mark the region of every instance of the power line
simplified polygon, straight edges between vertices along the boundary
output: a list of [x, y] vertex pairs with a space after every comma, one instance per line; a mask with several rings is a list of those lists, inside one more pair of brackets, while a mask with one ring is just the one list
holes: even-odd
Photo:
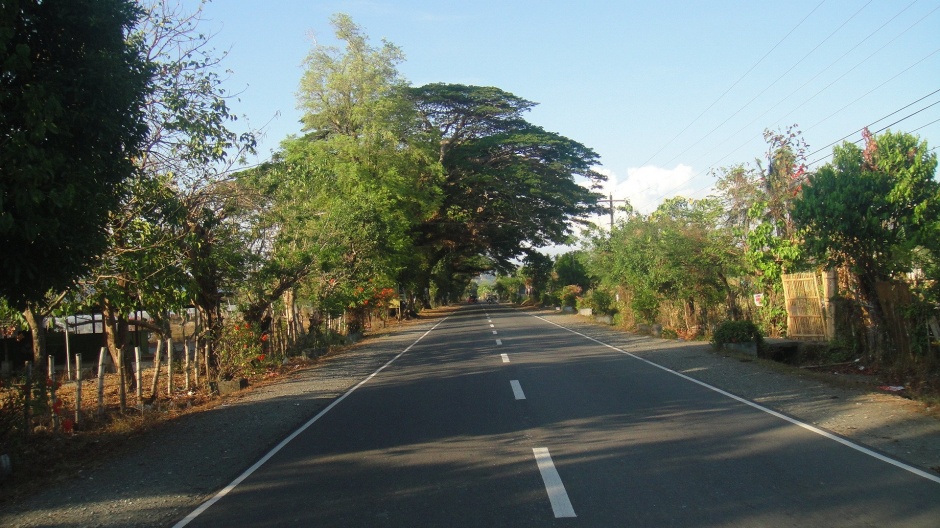
[[[910, 118], [940, 103], [940, 99], [890, 124], [875, 131], [874, 134], [882, 132], [893, 126]], [[939, 89], [898, 109], [871, 123], [869, 126], [873, 125], [939, 92]], [[705, 171], [698, 171], [688, 178], [684, 180], [665, 193], [659, 195], [655, 200], [660, 200], [683, 185], [702, 175]], [[861, 129], [848, 135], [839, 140], [809, 154], [807, 157], [811, 156], [841, 141], [862, 130]], [[807, 163], [807, 167], [814, 165], [828, 158], [831, 154], [814, 161]], [[939, 119], [910, 131], [913, 132], [940, 121]], [[705, 187], [694, 189], [691, 194], [695, 194], [710, 187], [710, 185]], [[714, 169], [714, 165], [708, 167], [709, 171]], [[852, 142], [858, 144], [861, 139]]]
[[[873, 132], [873, 134], [877, 134], [886, 130], [893, 126], [914, 116], [935, 105], [940, 104], [940, 100], [935, 102], [900, 119]], [[807, 166], [811, 166], [830, 157], [833, 154], [829, 154], [825, 156], [807, 164]], [[858, 144], [863, 138], [852, 142]], [[812, 154], [814, 154], [820, 151], [817, 151]]]
[[[864, 95], [857, 99], [851, 103], [849, 104], [853, 104], [862, 98], [867, 97], [865, 96], [869, 95], [876, 90], [884, 86], [913, 68], [923, 62], [940, 52], [940, 48], [937, 48], [937, 49], [933, 51], [924, 57], [917, 61], [912, 64], [898, 73], [888, 79], [871, 90], [870, 90]], [[694, 174], [690, 177], [685, 180], [684, 180], [677, 185], [672, 188], [671, 190], [659, 195], [656, 199], [659, 200], [666, 196], [667, 195], [671, 192], [692, 180], [693, 179], [701, 175], [706, 172], [711, 170], [715, 168], [715, 165], [729, 156], [734, 152], [735, 152], [741, 148], [745, 145], [751, 140], [749, 139], [730, 153], [719, 159], [718, 162], [712, 164], [708, 166], [708, 168], [704, 171], [699, 171]], [[939, 9], [940, 9], [940, 6], [939, 6], [933, 10], [929, 13], [923, 17], [914, 24], [915, 25], [931, 14], [935, 12]], [[898, 35], [898, 37], [896, 37], [890, 41], [888, 43], [892, 42], [898, 38], [901, 35]], [[910, 30], [910, 28], [914, 26], [912, 25], [903, 32], [901, 34], [905, 32]], [[858, 67], [861, 63], [860, 63], [853, 67], [853, 69], [854, 69]], [[871, 57], [871, 54], [870, 56], [862, 61], [863, 62], [869, 60], [867, 59]], [[881, 48], [880, 47], [878, 51], [879, 51], [884, 48], [887, 44]], [[827, 86], [827, 87], [833, 85], [835, 81], [834, 82]], [[816, 92], [818, 93], [812, 97], [814, 97], [820, 93], [822, 92]], [[804, 104], [809, 101], [808, 100], [803, 103]], [[878, 121], [874, 121], [876, 122], [880, 121], [881, 119], [878, 120]], [[898, 111], [896, 111], [892, 113], [896, 113]], [[649, 187], [645, 188], [649, 190]], [[842, 77], [844, 77], [844, 73]], [[912, 104], [916, 104], [916, 102]], [[929, 94], [928, 96], [925, 97], [929, 97]], [[794, 111], [796, 110], [795, 108]], [[890, 113], [889, 116], [891, 115]], [[818, 122], [817, 125], [819, 124]], [[826, 158], [821, 158], [824, 159]], [[817, 162], [812, 162], [815, 163]]]
[[[863, 38], [859, 40], [857, 44], [856, 44], [824, 68], [798, 88], [792, 91], [777, 103], [770, 107], [770, 108], [754, 119], [749, 123], [716, 145], [716, 147], [723, 145], [753, 125], [757, 121], [779, 106], [784, 102], [811, 83], [820, 76], [846, 57], [848, 55], [881, 31], [915, 4], [916, 4], [918, 0], [914, 0], [898, 12], [892, 17], [880, 25], [880, 26]], [[850, 72], [857, 68], [862, 64], [869, 60], [870, 58], [889, 45], [906, 33], [910, 31], [914, 27], [932, 14], [940, 8], [940, 6], [938, 6], [909, 26], [873, 53], [854, 66], [847, 72], [818, 92], [813, 96], [791, 110], [787, 115], [789, 115], [806, 104], [811, 100], [820, 94]], [[681, 182], [677, 186], [673, 186], [672, 190], [668, 191], [664, 194], [660, 195], [659, 199], [680, 187], [703, 173], [711, 170], [719, 163], [729, 157], [749, 143], [754, 138], [750, 138], [744, 142], [714, 163], [709, 164], [707, 171], [700, 171], [696, 173], [689, 178]], [[931, 54], [916, 63], [909, 68], [899, 73], [887, 81], [862, 96], [862, 98], [870, 94], [871, 92], [880, 88], [892, 80], [931, 56]], [[795, 27], [788, 34], [788, 36], [806, 20], [816, 10], [823, 4], [818, 4], [816, 8]], [[857, 99], [842, 109], [824, 119], [812, 126], [816, 126], [840, 112], [852, 104], [858, 101]], [[824, 42], [836, 33], [833, 32], [817, 46], [817, 48]], [[640, 191], [641, 193], [651, 189], [652, 185], [649, 185]], [[858, 15], [861, 9], [857, 10], [849, 20]], [[808, 54], [795, 64], [798, 64], [810, 55]], [[700, 114], [689, 126], [700, 118], [702, 114]], [[748, 73], [761, 62], [759, 60], [758, 63], [748, 71]], [[745, 106], [749, 105], [755, 99], [751, 99]], [[730, 88], [718, 99], [720, 100], [730, 89]], [[659, 150], [653, 157], [665, 148], [665, 146]], [[646, 161], [641, 167], [648, 164], [649, 160]], [[717, 100], [708, 107], [711, 108], [717, 101]], [[870, 4], [866, 4], [861, 8], [863, 9]], [[773, 47], [776, 48], [783, 40]], [[848, 23], [848, 19], [841, 27]], [[729, 120], [729, 118], [722, 123], [722, 125]], [[669, 142], [671, 143], [676, 139], [674, 138]], [[743, 77], [735, 83], [735, 86]], [[714, 129], [717, 130], [721, 125], [720, 125]], [[761, 59], [762, 62], [766, 56]], [[685, 129], [689, 129], [688, 125]], [[739, 110], [735, 115], [741, 111]], [[793, 69], [792, 67], [788, 72]], [[675, 137], [678, 137], [681, 133]], [[695, 144], [698, 144], [701, 140], [700, 141]]]
[[868, 128], [881, 121], [916, 104], [921, 101], [935, 94], [940, 93], [940, 88], [898, 109], [875, 121], [866, 126], [855, 131], [833, 142], [810, 153], [807, 157], [810, 157], [835, 145], [862, 131], [864, 128]]
[[733, 89], [759, 65], [797, 29], [817, 10], [827, 1], [823, 0], [767, 52], [715, 100], [683, 129], [657, 151], [647, 160], [640, 166], [645, 166], [656, 156], [671, 144], [712, 108]]
[[[746, 130], [750, 128], [759, 120], [789, 99], [839, 62], [852, 52], [870, 39], [915, 4], [919, 0], [914, 0], [891, 18], [866, 36], [861, 39], [852, 47], [840, 56], [831, 62], [812, 77], [795, 90], [791, 91], [782, 99], [722, 141], [715, 146], [716, 148], [726, 143]], [[709, 166], [712, 167], [725, 159], [739, 150], [752, 139], [749, 139], [715, 162]], [[932, 11], [916, 22], [918, 23], [934, 12]], [[815, 126], [836, 114], [837, 112], [812, 126]], [[902, 34], [910, 30], [913, 25], [902, 32]], [[803, 106], [804, 103], [798, 106], [795, 110]], [[854, 104], [857, 100], [849, 104]]]
[[[681, 152], [665, 163], [667, 165], [699, 144], [706, 139], [732, 119], [743, 111], [761, 96], [772, 88], [809, 57], [854, 19], [867, 7], [875, 0], [870, 0], [847, 19], [788, 69], [779, 76], [755, 96], [698, 140]], [[918, 0], [915, 0], [909, 7]]]

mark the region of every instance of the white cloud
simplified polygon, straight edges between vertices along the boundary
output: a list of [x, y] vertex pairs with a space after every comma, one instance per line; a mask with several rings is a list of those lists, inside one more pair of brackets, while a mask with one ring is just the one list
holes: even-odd
[[[697, 199], [706, 196], [712, 189], [711, 176], [696, 174], [691, 166], [679, 164], [671, 169], [653, 166], [647, 166], [636, 168], [627, 168], [627, 177], [621, 177], [613, 171], [602, 166], [594, 169], [608, 178], [597, 191], [616, 200], [628, 200], [635, 210], [642, 214], [650, 214], [666, 199], [676, 196], [683, 196]], [[576, 249], [576, 246], [554, 246], [541, 250], [545, 253], [555, 255]], [[592, 222], [606, 230], [611, 222], [608, 214], [589, 218]], [[623, 213], [615, 212], [615, 220], [622, 217]], [[621, 207], [623, 202], [615, 202], [614, 207]], [[590, 183], [580, 182], [586, 186]]]
[[695, 193], [695, 174], [691, 166], [680, 164], [671, 169], [653, 166], [647, 166], [636, 168], [629, 168], [625, 179], [616, 181], [613, 187], [613, 196], [628, 199], [635, 209], [642, 214], [648, 214], [655, 210], [665, 199], [678, 195], [689, 196]]

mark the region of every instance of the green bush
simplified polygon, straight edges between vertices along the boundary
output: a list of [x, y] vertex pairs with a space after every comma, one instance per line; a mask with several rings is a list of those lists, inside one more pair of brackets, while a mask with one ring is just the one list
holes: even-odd
[[614, 303], [614, 297], [609, 293], [602, 290], [589, 290], [578, 304], [578, 308], [591, 308], [595, 315], [613, 314], [615, 310], [612, 307]]
[[542, 306], [548, 307], [559, 306], [561, 303], [561, 299], [557, 294], [551, 293], [543, 293], [541, 298], [541, 302]]
[[726, 321], [720, 324], [712, 336], [712, 343], [717, 347], [727, 344], [748, 343], [754, 343], [759, 349], [763, 344], [763, 336], [759, 328], [752, 321], [746, 320], [739, 321]]
[[562, 289], [561, 298], [562, 306], [575, 307], [577, 303], [578, 298], [582, 292], [581, 287], [576, 285], [567, 285]]

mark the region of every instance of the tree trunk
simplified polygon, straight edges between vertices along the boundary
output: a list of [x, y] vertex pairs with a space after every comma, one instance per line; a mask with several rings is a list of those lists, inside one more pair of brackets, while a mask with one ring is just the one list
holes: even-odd
[[32, 346], [33, 362], [36, 366], [45, 364], [46, 359], [46, 332], [43, 323], [43, 317], [37, 315], [33, 306], [29, 305], [22, 313], [30, 329], [32, 337]]
[[119, 314], [117, 310], [107, 299], [103, 300], [102, 307], [106, 344], [110, 356], [115, 367], [118, 371], [120, 382], [120, 402], [122, 413], [126, 407], [126, 395], [128, 388], [127, 380], [130, 380], [130, 391], [136, 388], [133, 366], [126, 359], [126, 352], [129, 335], [129, 324], [126, 316]]
[[880, 362], [885, 359], [883, 354], [892, 348], [891, 340], [886, 331], [886, 322], [877, 293], [876, 285], [877, 281], [876, 277], [858, 276], [859, 293], [869, 320], [867, 342], [869, 352]]

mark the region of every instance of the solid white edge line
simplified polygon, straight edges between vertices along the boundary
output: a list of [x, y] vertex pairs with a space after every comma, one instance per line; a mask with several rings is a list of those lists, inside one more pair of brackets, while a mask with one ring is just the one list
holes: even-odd
[[505, 363], [509, 363], [510, 361], [508, 355], [509, 354], [503, 353], [501, 354], [502, 362]]
[[547, 448], [533, 448], [533, 452], [548, 495], [549, 499], [555, 518], [570, 518], [577, 517], [563, 483]]
[[175, 524], [172, 528], [181, 528], [185, 526], [225, 496], [252, 474], [289, 443], [321, 418], [360, 387], [366, 383], [406, 353], [441, 324], [449, 318], [445, 317], [419, 337], [410, 345], [367, 377], [348, 390], [278, 444], [254, 464], [211, 498], [203, 503], [179, 522]]
[[620, 353], [677, 376], [756, 409], [786, 421], [857, 451], [934, 482], [940, 483], [940, 475], [935, 475], [855, 443], [849, 440], [751, 401], [735, 395], [716, 387], [673, 370], [584, 334], [548, 320], [543, 317], [529, 314], [531, 316], [570, 332]]
[[525, 400], [526, 398], [524, 393], [518, 380], [510, 380], [511, 387], [516, 400]]

